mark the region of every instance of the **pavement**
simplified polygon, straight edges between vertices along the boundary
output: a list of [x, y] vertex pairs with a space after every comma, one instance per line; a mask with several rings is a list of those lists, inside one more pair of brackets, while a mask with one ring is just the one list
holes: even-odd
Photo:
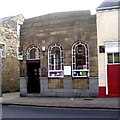
[[85, 108], [89, 109], [87, 108], [94, 109], [120, 109], [120, 105], [119, 102], [120, 98], [69, 98], [53, 97], [42, 97], [38, 96], [22, 97], [19, 96], [19, 92], [14, 92], [16, 93], [11, 93], [3, 94], [3, 97], [0, 98], [1, 100], [1, 104], [6, 105], [16, 105], [29, 106], [46, 107], [60, 107], [69, 108], [67, 107], [72, 108]]

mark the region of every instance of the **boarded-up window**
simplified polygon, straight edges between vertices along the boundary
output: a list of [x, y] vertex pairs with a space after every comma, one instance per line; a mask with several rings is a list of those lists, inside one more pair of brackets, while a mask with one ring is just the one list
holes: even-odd
[[48, 79], [48, 88], [51, 89], [62, 89], [64, 86], [63, 79], [61, 78], [54, 78], [56, 79], [51, 78], [53, 79]]

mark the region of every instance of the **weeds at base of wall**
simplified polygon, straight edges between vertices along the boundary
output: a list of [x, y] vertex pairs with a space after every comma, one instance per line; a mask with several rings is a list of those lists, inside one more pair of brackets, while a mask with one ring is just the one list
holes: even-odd
[[2, 93], [8, 93], [17, 92], [21, 91], [19, 89], [15, 89], [9, 90], [3, 87], [2, 89]]

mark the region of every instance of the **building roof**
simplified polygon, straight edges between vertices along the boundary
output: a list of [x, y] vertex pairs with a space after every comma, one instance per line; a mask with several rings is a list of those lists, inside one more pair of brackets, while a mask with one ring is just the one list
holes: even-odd
[[0, 22], [3, 22], [8, 20], [14, 17], [15, 16], [10, 16], [8, 17], [0, 18]]
[[15, 16], [10, 16], [8, 17], [2, 18], [3, 21], [9, 20], [10, 19], [14, 17]]
[[97, 7], [97, 11], [105, 10], [114, 9], [119, 9], [120, 7], [120, 0], [105, 0]]
[[[21, 22], [23, 24], [24, 19], [25, 19], [23, 15], [22, 14], [18, 14], [20, 15], [6, 17], [2, 18], [0, 18], [0, 23], [10, 20], [14, 18], [16, 18], [16, 20], [14, 21], [19, 21], [19, 25]], [[23, 18], [23, 19], [22, 20], [22, 18]], [[19, 19], [20, 20], [18, 20], [18, 19]]]

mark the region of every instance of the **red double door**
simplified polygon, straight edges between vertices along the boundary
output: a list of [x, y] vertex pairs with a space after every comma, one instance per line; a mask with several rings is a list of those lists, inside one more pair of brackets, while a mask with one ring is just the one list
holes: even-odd
[[107, 66], [107, 70], [108, 84], [108, 96], [113, 97], [120, 97], [120, 64], [108, 64]]

